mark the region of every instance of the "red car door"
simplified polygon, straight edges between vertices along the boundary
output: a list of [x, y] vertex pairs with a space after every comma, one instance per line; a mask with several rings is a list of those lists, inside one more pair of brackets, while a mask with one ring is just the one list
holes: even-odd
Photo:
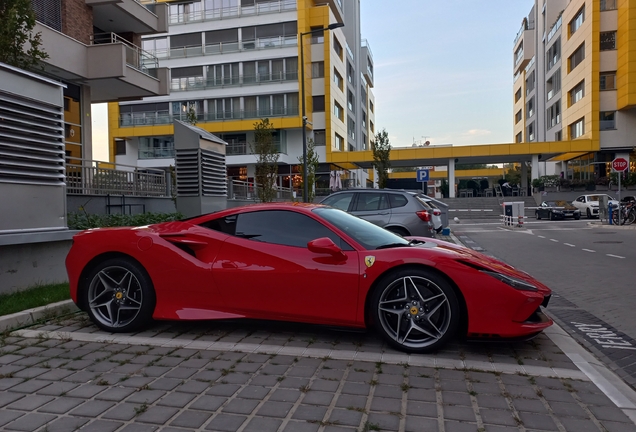
[[[235, 235], [227, 239], [221, 248], [213, 265], [212, 273], [229, 309], [243, 315], [257, 318], [302, 321], [326, 324], [353, 324], [356, 318], [360, 271], [358, 253], [341, 240], [336, 234], [318, 221], [301, 213], [292, 211], [265, 210], [238, 214]], [[327, 236], [343, 249], [346, 258], [311, 252], [307, 247], [307, 242]]]

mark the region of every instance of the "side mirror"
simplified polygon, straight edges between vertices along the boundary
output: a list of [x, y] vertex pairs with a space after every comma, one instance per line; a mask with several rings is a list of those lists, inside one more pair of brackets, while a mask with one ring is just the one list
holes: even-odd
[[339, 246], [336, 245], [331, 239], [327, 237], [322, 237], [308, 242], [307, 246], [309, 250], [314, 253], [325, 254], [329, 254], [335, 258], [346, 259], [346, 255]]

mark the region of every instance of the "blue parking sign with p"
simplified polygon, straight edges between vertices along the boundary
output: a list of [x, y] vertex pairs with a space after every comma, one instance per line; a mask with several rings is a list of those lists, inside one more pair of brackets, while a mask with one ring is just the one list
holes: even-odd
[[429, 181], [429, 170], [425, 169], [418, 169], [417, 172], [417, 181], [420, 182], [425, 182]]

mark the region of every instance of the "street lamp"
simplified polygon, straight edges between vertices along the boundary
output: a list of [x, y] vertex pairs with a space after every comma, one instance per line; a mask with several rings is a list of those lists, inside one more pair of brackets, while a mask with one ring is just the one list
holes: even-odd
[[310, 34], [315, 34], [323, 32], [327, 30], [332, 30], [338, 28], [343, 27], [345, 23], [334, 23], [325, 27], [314, 29], [308, 32], [300, 33], [299, 35], [299, 39], [301, 58], [301, 95], [302, 117], [302, 133], [303, 155], [303, 202], [308, 202], [308, 182], [307, 149], [306, 130], [307, 120], [305, 104], [305, 83], [304, 60], [304, 55], [303, 36]]

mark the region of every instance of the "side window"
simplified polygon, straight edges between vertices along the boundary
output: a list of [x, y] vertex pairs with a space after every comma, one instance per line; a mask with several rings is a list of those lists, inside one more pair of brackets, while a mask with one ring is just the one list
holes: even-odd
[[344, 250], [352, 250], [338, 235], [319, 222], [305, 215], [291, 211], [271, 210], [267, 211], [257, 211], [238, 214], [235, 236], [241, 237], [260, 242], [306, 248], [309, 241], [324, 237], [328, 237]]
[[389, 208], [387, 202], [385, 193], [359, 193], [357, 201], [355, 207], [354, 211], [375, 211]]
[[329, 206], [340, 209], [340, 210], [347, 211], [351, 202], [353, 197], [353, 193], [344, 193], [333, 196], [329, 197], [322, 201], [321, 204], [329, 205]]
[[235, 232], [237, 216], [236, 215], [232, 215], [224, 218], [220, 218], [211, 220], [200, 225], [203, 227], [230, 235], [235, 235]]
[[389, 194], [388, 195], [389, 199], [391, 208], [394, 208], [406, 206], [408, 202], [407, 198], [402, 195], [396, 194], [391, 194], [393, 193]]

